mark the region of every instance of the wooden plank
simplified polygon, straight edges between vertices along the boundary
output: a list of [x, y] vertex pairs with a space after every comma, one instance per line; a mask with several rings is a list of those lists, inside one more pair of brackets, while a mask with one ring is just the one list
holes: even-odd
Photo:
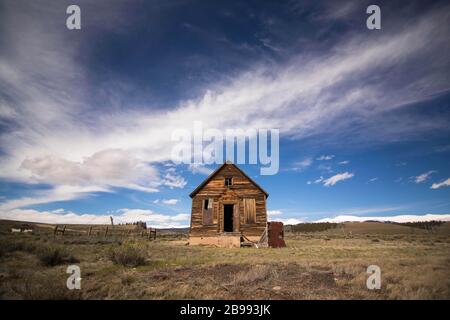
[[251, 224], [256, 223], [256, 203], [255, 199], [251, 198], [244, 198], [243, 202], [244, 204], [244, 220], [246, 224]]

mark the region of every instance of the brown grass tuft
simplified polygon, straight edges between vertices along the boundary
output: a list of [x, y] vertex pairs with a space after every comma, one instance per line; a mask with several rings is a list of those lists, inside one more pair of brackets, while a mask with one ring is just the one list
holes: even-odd
[[123, 266], [134, 267], [145, 265], [145, 253], [143, 249], [135, 245], [123, 245], [113, 249], [109, 253], [109, 258], [113, 263], [123, 265]]
[[268, 279], [271, 275], [271, 268], [268, 266], [256, 266], [243, 271], [237, 273], [234, 277], [232, 283], [234, 285], [241, 285], [252, 284]]

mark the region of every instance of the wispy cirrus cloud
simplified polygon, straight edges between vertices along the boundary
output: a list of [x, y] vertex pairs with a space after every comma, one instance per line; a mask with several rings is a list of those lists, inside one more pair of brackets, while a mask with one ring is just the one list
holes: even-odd
[[435, 170], [430, 170], [430, 171], [420, 174], [421, 175], [411, 177], [412, 180], [417, 184], [424, 182], [430, 178], [433, 173], [437, 173], [436, 172]]
[[315, 180], [311, 181], [312, 180], [307, 181], [307, 183], [308, 185], [313, 184], [318, 184], [324, 181], [324, 177], [322, 176], [321, 176]]
[[433, 183], [431, 187], [429, 188], [434, 189], [438, 189], [442, 187], [450, 186], [450, 178], [447, 179], [441, 182], [437, 183]]
[[333, 159], [336, 156], [334, 155], [322, 155], [317, 158], [315, 159], [319, 161], [324, 161]]
[[314, 184], [318, 184], [322, 183], [323, 185], [327, 187], [333, 186], [337, 183], [351, 178], [355, 175], [353, 173], [345, 172], [344, 173], [340, 173], [332, 176], [328, 178], [323, 178], [325, 177], [321, 176], [315, 180], [311, 181], [312, 180], [307, 181], [307, 185]]
[[294, 171], [301, 172], [303, 171], [309, 167], [313, 164], [313, 160], [311, 157], [307, 157], [307, 158], [302, 159], [304, 160], [294, 162], [289, 169], [290, 170]]
[[198, 164], [190, 164], [188, 170], [195, 174], [200, 173], [198, 174], [209, 175], [214, 171], [212, 169], [205, 166], [206, 165]]
[[343, 181], [351, 178], [355, 175], [353, 173], [345, 172], [344, 173], [340, 173], [328, 178], [324, 180], [323, 181], [324, 186], [329, 187], [329, 186], [333, 186], [337, 183], [341, 181]]
[[318, 170], [323, 173], [327, 173], [329, 174], [333, 172], [332, 166], [327, 164], [319, 164], [317, 167]]

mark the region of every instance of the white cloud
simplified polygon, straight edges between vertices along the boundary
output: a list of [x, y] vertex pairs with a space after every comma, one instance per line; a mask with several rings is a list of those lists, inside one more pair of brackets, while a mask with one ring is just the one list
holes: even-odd
[[189, 170], [194, 174], [200, 173], [201, 174], [206, 175], [210, 175], [213, 171], [213, 170], [201, 164], [190, 164], [189, 166]]
[[61, 211], [60, 209], [53, 211], [39, 211], [31, 209], [16, 209], [8, 211], [0, 211], [0, 218], [3, 219], [58, 224], [109, 224], [111, 215], [116, 223], [127, 223], [139, 221], [145, 221], [148, 227], [162, 228], [183, 227], [188, 227], [190, 215], [181, 213], [176, 215], [167, 215], [155, 213], [153, 211], [144, 209], [128, 209], [124, 208], [119, 210], [114, 214], [108, 215], [86, 214], [79, 214], [68, 211]]
[[367, 216], [367, 217], [347, 215], [342, 215], [332, 218], [326, 218], [315, 221], [316, 222], [332, 222], [336, 223], [343, 222], [355, 222], [368, 221], [368, 220], [384, 222], [389, 221], [401, 223], [404, 222], [418, 222], [435, 220], [446, 221], [450, 221], [450, 214], [427, 214], [423, 215], [408, 215], [386, 216], [371, 216], [373, 217]]
[[334, 155], [321, 155], [320, 157], [316, 158], [316, 160], [321, 161], [330, 160], [334, 158], [336, 156]]
[[377, 181], [378, 179], [378, 177], [375, 177], [370, 179], [369, 178], [368, 183]]
[[54, 185], [83, 186], [95, 185], [105, 187], [112, 186], [121, 187], [148, 192], [155, 192], [159, 190], [155, 188], [162, 183], [161, 182], [156, 169], [123, 150], [115, 149], [111, 149], [98, 152], [80, 161], [72, 161], [50, 156], [30, 159], [26, 158], [21, 165], [21, 169], [27, 170], [30, 174], [30, 181], [50, 183]]
[[340, 173], [333, 176], [327, 179], [323, 180], [325, 186], [327, 187], [335, 185], [337, 182], [346, 180], [351, 178], [355, 175], [353, 173], [345, 172], [344, 173]]
[[157, 204], [161, 203], [167, 205], [175, 205], [180, 201], [177, 199], [165, 199], [159, 200], [161, 199], [155, 199], [157, 200], [153, 200], [152, 203]]
[[320, 177], [313, 181], [307, 181], [308, 186], [309, 185], [314, 184], [318, 184], [324, 181], [324, 177], [322, 176], [320, 176]]
[[345, 160], [340, 162], [337, 164], [343, 165], [348, 164], [351, 162], [347, 160]]
[[329, 165], [323, 164], [321, 164], [317, 166], [317, 168], [320, 172], [325, 173], [332, 173], [333, 171], [332, 167]]
[[172, 189], [173, 188], [184, 188], [184, 187], [187, 183], [185, 179], [184, 178], [180, 176], [172, 175], [171, 173], [167, 173], [164, 178], [163, 183], [163, 185], [167, 186]]
[[447, 178], [449, 179], [443, 181], [439, 183], [433, 183], [431, 187], [431, 189], [436, 189], [447, 186], [450, 186], [450, 178]]
[[161, 203], [168, 205], [175, 205], [180, 201], [177, 199], [165, 199], [161, 201], [163, 202]]
[[110, 190], [99, 187], [91, 186], [84, 187], [68, 186], [59, 186], [52, 189], [36, 192], [33, 196], [17, 198], [18, 199], [8, 199], [0, 203], [0, 210], [9, 210], [34, 205], [43, 204], [60, 201], [65, 201], [77, 199], [87, 197], [97, 192], [107, 192]]
[[323, 176], [321, 176], [312, 183], [316, 184], [321, 183], [323, 180], [324, 182], [324, 180]]
[[305, 221], [300, 219], [294, 218], [288, 218], [286, 219], [276, 219], [276, 221], [280, 221], [281, 222], [285, 225], [295, 225], [301, 223], [302, 223]]
[[277, 216], [282, 214], [282, 211], [280, 210], [268, 210], [267, 213], [268, 217], [270, 218], [274, 216]]
[[413, 179], [416, 184], [421, 183], [429, 179], [432, 174], [436, 172], [435, 170], [431, 170], [431, 171], [426, 172], [417, 176], [411, 177], [411, 179]]
[[300, 172], [304, 170], [312, 164], [313, 162], [312, 158], [308, 157], [300, 161], [293, 163], [292, 167], [291, 165], [291, 170]]

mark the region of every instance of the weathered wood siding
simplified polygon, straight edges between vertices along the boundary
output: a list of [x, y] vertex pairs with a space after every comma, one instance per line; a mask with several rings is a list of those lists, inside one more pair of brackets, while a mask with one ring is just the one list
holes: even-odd
[[[266, 197], [264, 193], [250, 181], [237, 169], [232, 165], [227, 164], [201, 189], [195, 195], [192, 200], [191, 224], [190, 233], [191, 236], [215, 236], [223, 230], [223, 204], [234, 204], [234, 215], [233, 219], [234, 223], [234, 232], [242, 232], [247, 236], [257, 236], [261, 235], [265, 228], [267, 219], [266, 208]], [[255, 199], [256, 213], [256, 223], [247, 224], [244, 215], [244, 198], [251, 198]], [[203, 225], [203, 199], [213, 199], [213, 224], [209, 225]], [[224, 181], [225, 177], [233, 177], [233, 185], [229, 187], [224, 186]]]

